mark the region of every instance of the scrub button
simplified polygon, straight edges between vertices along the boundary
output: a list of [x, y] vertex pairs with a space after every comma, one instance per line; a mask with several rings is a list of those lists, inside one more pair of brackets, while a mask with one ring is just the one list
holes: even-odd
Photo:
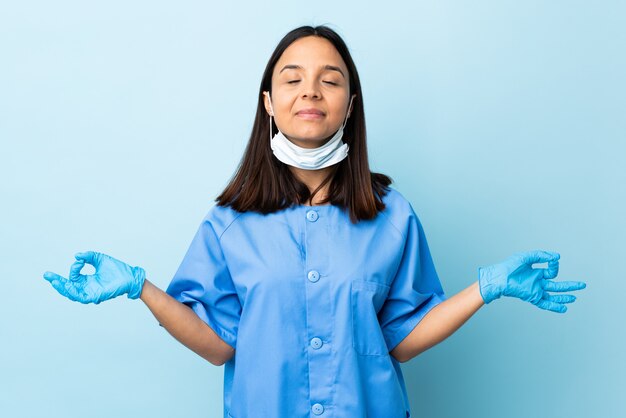
[[311, 222], [315, 222], [318, 218], [318, 214], [317, 212], [313, 210], [309, 210], [306, 214], [307, 219]]
[[310, 270], [308, 274], [308, 280], [312, 282], [316, 282], [318, 281], [320, 276], [318, 271], [314, 270]]
[[315, 349], [319, 349], [323, 344], [321, 339], [317, 337], [315, 337], [311, 339], [310, 345]]
[[322, 405], [318, 403], [317, 403], [312, 406], [312, 410], [313, 414], [317, 415], [321, 415], [323, 413], [324, 409]]

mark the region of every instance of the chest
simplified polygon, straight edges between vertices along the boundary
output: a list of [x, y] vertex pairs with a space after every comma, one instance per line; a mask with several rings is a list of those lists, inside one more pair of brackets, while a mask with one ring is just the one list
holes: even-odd
[[389, 286], [398, 268], [404, 247], [402, 235], [381, 215], [375, 219], [352, 224], [347, 216], [337, 211], [323, 211], [312, 217], [309, 212], [247, 217], [230, 226], [221, 239], [221, 244], [230, 273], [240, 298], [244, 304], [247, 295], [260, 293], [288, 297], [282, 293], [322, 278], [336, 289], [347, 287], [354, 280], [373, 282]]

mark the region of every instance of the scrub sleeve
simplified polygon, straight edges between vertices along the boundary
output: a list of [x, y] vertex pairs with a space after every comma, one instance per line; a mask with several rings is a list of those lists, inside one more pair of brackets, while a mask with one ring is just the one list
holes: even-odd
[[180, 265], [166, 291], [177, 300], [192, 308], [197, 315], [214, 330], [219, 337], [232, 347], [236, 346], [238, 326], [241, 314], [241, 306], [220, 245], [219, 239], [209, 219], [205, 217], [199, 227]]
[[378, 317], [381, 325], [382, 332], [388, 348], [390, 352], [410, 333], [421, 320], [434, 306], [447, 299], [444, 293], [433, 262], [422, 225], [410, 204], [409, 205], [410, 212], [408, 219], [401, 231], [405, 240], [403, 252], [398, 270], [393, 280], [386, 300], [382, 307]]

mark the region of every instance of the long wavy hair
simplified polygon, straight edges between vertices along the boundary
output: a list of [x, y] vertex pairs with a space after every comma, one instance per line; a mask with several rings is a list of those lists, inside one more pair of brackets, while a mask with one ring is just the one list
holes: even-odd
[[[368, 160], [364, 111], [360, 81], [356, 67], [345, 43], [335, 31], [323, 25], [314, 27], [310, 26], [303, 26], [292, 30], [283, 37], [270, 57], [263, 74], [259, 91], [257, 109], [253, 128], [243, 156], [236, 171], [226, 187], [216, 199], [218, 206], [230, 206], [238, 212], [254, 211], [266, 214], [278, 211], [309, 200], [330, 180], [328, 196], [321, 203], [330, 203], [348, 211], [352, 223], [375, 218], [378, 212], [386, 209], [382, 199], [388, 191], [393, 179], [383, 174], [370, 172]], [[312, 193], [306, 185], [295, 177], [288, 167], [274, 156], [270, 146], [269, 133], [269, 118], [264, 106], [263, 91], [271, 91], [272, 73], [277, 62], [287, 47], [300, 38], [309, 36], [323, 37], [332, 43], [344, 61], [349, 71], [350, 95], [355, 94], [352, 111], [344, 129], [343, 141], [349, 145], [348, 156], [335, 165], [323, 182]], [[273, 121], [273, 132], [279, 131]]]

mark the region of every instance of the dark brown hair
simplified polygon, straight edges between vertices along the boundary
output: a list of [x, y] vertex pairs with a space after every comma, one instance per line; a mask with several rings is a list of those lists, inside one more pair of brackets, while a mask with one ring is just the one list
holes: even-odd
[[[350, 219], [354, 223], [375, 218], [378, 212], [386, 209], [382, 199], [393, 179], [383, 174], [370, 172], [367, 153], [365, 120], [361, 87], [357, 70], [345, 43], [336, 32], [325, 26], [301, 26], [287, 33], [278, 44], [266, 66], [259, 89], [257, 110], [251, 135], [244, 154], [237, 170], [224, 190], [216, 199], [218, 206], [230, 206], [238, 212], [253, 211], [265, 214], [274, 212], [310, 200], [330, 180], [329, 193], [323, 203], [329, 202], [349, 211]], [[352, 111], [344, 129], [343, 141], [349, 145], [348, 156], [335, 165], [330, 173], [318, 188], [312, 192], [292, 174], [288, 167], [274, 156], [270, 146], [269, 131], [269, 118], [264, 106], [263, 91], [271, 91], [272, 76], [275, 65], [288, 46], [298, 39], [307, 36], [316, 36], [324, 38], [332, 43], [344, 61], [349, 71], [350, 95], [355, 94]], [[273, 132], [279, 130], [273, 122]]]

